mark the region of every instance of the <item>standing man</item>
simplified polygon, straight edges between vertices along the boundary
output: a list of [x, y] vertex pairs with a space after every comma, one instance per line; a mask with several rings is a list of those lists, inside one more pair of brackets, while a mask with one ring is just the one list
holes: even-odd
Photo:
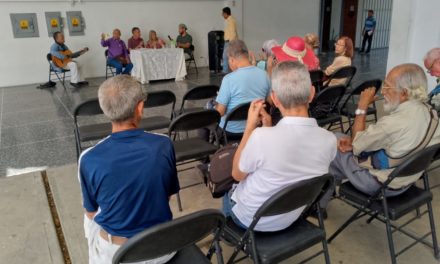
[[227, 50], [229, 46], [229, 42], [238, 39], [237, 27], [235, 18], [231, 16], [231, 10], [228, 6], [222, 9], [222, 14], [225, 20], [224, 39], [223, 60], [223, 73], [226, 73], [225, 74], [229, 72], [228, 55], [228, 51]]
[[[63, 33], [58, 31], [53, 34], [53, 38], [55, 42], [50, 49], [50, 53], [52, 57], [53, 65], [54, 69], [58, 69], [61, 67], [66, 70], [70, 70], [71, 76], [70, 84], [75, 88], [79, 88], [83, 86], [88, 85], [88, 82], [84, 81], [81, 74], [81, 69], [77, 62], [70, 59], [78, 57], [83, 54], [88, 50], [86, 49], [75, 53], [71, 53], [69, 49], [65, 44], [65, 38]], [[64, 60], [67, 62], [64, 67], [56, 65], [55, 61], [56, 57], [62, 64]]]
[[190, 54], [191, 50], [190, 48], [192, 44], [192, 36], [187, 33], [187, 27], [186, 25], [182, 23], [183, 24], [179, 24], [179, 34], [176, 40], [176, 47], [179, 48], [183, 48], [185, 53]]
[[370, 51], [372, 42], [373, 35], [375, 31], [376, 24], [376, 20], [374, 16], [374, 11], [372, 10], [368, 10], [368, 15], [365, 21], [363, 32], [363, 38], [362, 47], [360, 51], [362, 53], [364, 52], [366, 43], [368, 40], [368, 46], [366, 52], [367, 55]]
[[122, 74], [120, 73], [129, 75], [134, 65], [130, 61], [128, 50], [126, 46], [124, 41], [120, 39], [121, 33], [119, 29], [114, 29], [112, 38], [106, 40], [104, 32], [101, 36], [101, 47], [108, 47], [107, 63], [116, 69], [116, 75]]

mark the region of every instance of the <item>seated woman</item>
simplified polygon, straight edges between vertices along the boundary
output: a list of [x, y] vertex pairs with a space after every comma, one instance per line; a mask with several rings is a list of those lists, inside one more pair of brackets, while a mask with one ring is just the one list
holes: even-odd
[[[338, 70], [343, 67], [350, 66], [352, 65], [352, 58], [354, 53], [352, 40], [348, 37], [342, 35], [335, 44], [335, 53], [336, 57], [334, 59], [333, 63], [326, 68], [324, 72], [326, 76], [329, 76]], [[340, 79], [334, 79], [327, 85], [332, 86], [341, 84], [345, 84], [346, 78]], [[328, 84], [324, 83], [326, 85]]]
[[317, 54], [316, 48], [317, 50], [319, 47], [319, 37], [314, 33], [309, 33], [304, 36], [304, 40], [307, 48], [308, 48], [315, 51], [315, 54]]
[[165, 46], [165, 41], [157, 37], [156, 31], [152, 30], [149, 33], [149, 39], [146, 44], [146, 48], [159, 49], [164, 48]]
[[144, 48], [144, 40], [142, 39], [140, 29], [137, 27], [133, 27], [132, 32], [132, 36], [129, 40], [128, 38], [128, 49], [130, 50]]
[[252, 64], [252, 65], [256, 66], [261, 69], [266, 71], [267, 69], [267, 62], [269, 58], [270, 57], [274, 57], [274, 55], [272, 52], [272, 48], [280, 45], [277, 40], [273, 39], [264, 42], [262, 48], [262, 52], [259, 56], [259, 60], [257, 60], [254, 54], [250, 52], [250, 60]]
[[271, 49], [276, 58], [277, 62], [288, 61], [298, 61], [307, 66], [309, 71], [319, 69], [319, 60], [311, 49], [307, 48], [305, 42], [303, 38], [298, 36], [292, 36], [281, 46], [276, 46]]

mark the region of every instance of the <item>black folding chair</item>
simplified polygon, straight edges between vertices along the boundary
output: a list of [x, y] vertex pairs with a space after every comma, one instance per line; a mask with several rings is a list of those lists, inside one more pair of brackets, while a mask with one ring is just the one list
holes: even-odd
[[[344, 132], [347, 133], [351, 130], [353, 124], [351, 120], [355, 118], [355, 112], [358, 106], [359, 95], [366, 89], [372, 87], [376, 88], [376, 95], [381, 88], [382, 82], [380, 79], [375, 79], [373, 80], [365, 81], [354, 89], [350, 91], [344, 102], [340, 108], [340, 114], [348, 118], [349, 128]], [[374, 102], [373, 105], [367, 109], [367, 115], [374, 115], [374, 120], [376, 123], [378, 119], [377, 116], [377, 112], [376, 105]]]
[[323, 85], [324, 74], [322, 70], [313, 70], [309, 72], [310, 74], [310, 78], [313, 86], [315, 87], [317, 93], [318, 92], [321, 90], [321, 89]]
[[[236, 225], [232, 220], [228, 218], [222, 234], [222, 239], [225, 243], [234, 244], [234, 251], [227, 263], [234, 263], [239, 262], [245, 258], [250, 257], [254, 263], [278, 263], [303, 251], [321, 242], [324, 249], [301, 262], [302, 263], [306, 262], [324, 253], [326, 263], [329, 264], [330, 260], [327, 246], [325, 230], [321, 209], [318, 204], [320, 197], [332, 183], [332, 176], [328, 175], [324, 175], [307, 180], [300, 181], [285, 188], [275, 194], [265, 202], [263, 204], [254, 215], [253, 220], [249, 227], [245, 230]], [[261, 217], [266, 217], [278, 215], [290, 212], [306, 205], [305, 212], [312, 207], [317, 209], [319, 226], [314, 225], [308, 221], [302, 216], [295, 221], [291, 226], [283, 230], [275, 232], [258, 232], [254, 230]], [[235, 259], [240, 251], [245, 252], [245, 257], [235, 261]]]
[[[209, 156], [217, 151], [219, 146], [219, 139], [216, 132], [220, 119], [220, 114], [215, 110], [201, 110], [203, 111], [185, 113], [174, 119], [170, 125], [168, 135], [172, 138], [175, 151], [177, 166], [201, 160], [207, 160]], [[202, 129], [208, 129], [214, 138], [214, 144], [206, 141], [199, 137], [187, 137], [191, 132], [195, 132]], [[178, 192], [177, 197], [179, 209], [181, 212], [182, 210], [181, 200]], [[201, 183], [198, 183], [183, 187], [180, 189], [188, 188]], [[187, 134], [186, 138], [182, 139], [180, 137], [181, 133]], [[193, 168], [187, 168], [179, 171], [180, 172]]]
[[147, 131], [150, 131], [160, 129], [168, 128], [171, 122], [173, 115], [175, 106], [176, 98], [175, 94], [173, 92], [166, 90], [161, 91], [153, 91], [147, 93], [147, 98], [144, 104], [144, 109], [149, 108], [160, 107], [162, 106], [171, 105], [171, 112], [169, 117], [162, 115], [146, 117], [141, 120], [139, 127]]
[[[440, 143], [420, 151], [409, 158], [393, 170], [380, 189], [372, 195], [365, 194], [358, 190], [349, 182], [343, 183], [338, 191], [341, 199], [358, 210], [328, 239], [329, 244], [334, 239], [350, 224], [366, 215], [370, 216], [366, 223], [370, 223], [374, 218], [386, 224], [386, 228], [390, 254], [392, 264], [396, 263], [397, 257], [418, 243], [422, 243], [434, 249], [434, 255], [438, 260], [440, 257], [435, 228], [434, 215], [431, 202], [433, 195], [430, 190], [428, 176], [425, 172], [433, 160], [434, 156], [440, 148]], [[389, 185], [395, 178], [405, 177], [417, 174], [418, 173], [423, 173], [424, 188], [419, 188], [413, 184], [409, 189], [400, 195], [392, 197], [386, 197], [385, 192]], [[412, 231], [407, 231], [403, 228], [419, 218], [428, 212], [430, 227], [431, 231], [418, 238]], [[396, 253], [393, 238], [393, 233], [397, 231], [415, 240], [415, 241]], [[411, 212], [416, 211], [426, 203], [428, 210], [413, 217], [400, 226], [395, 225], [390, 221], [395, 221]], [[430, 235], [432, 236], [432, 245], [424, 239]]]
[[76, 148], [77, 159], [78, 159], [83, 149], [82, 144], [84, 142], [101, 139], [111, 134], [112, 127], [110, 122], [103, 123], [99, 123], [84, 125], [78, 125], [78, 117], [89, 117], [104, 114], [99, 104], [99, 100], [96, 98], [93, 99], [90, 99], [82, 103], [75, 107], [73, 115], [74, 117], [74, 132], [75, 136]]
[[111, 77], [112, 77], [116, 75], [116, 69], [108, 63], [108, 50], [105, 50], [105, 54], [106, 68], [105, 79], [106, 77], [106, 80], [111, 73]]
[[66, 73], [70, 73], [70, 70], [56, 67], [53, 65], [52, 56], [49, 52], [46, 56], [46, 58], [49, 64], [49, 82], [51, 82], [54, 80], [53, 77], [55, 75], [58, 81], [62, 84], [64, 88], [66, 88], [65, 83]]
[[185, 107], [188, 103], [188, 101], [194, 102], [195, 101], [206, 100], [212, 99], [216, 97], [220, 87], [216, 85], [200, 85], [202, 86], [197, 86], [191, 89], [185, 93], [182, 99], [182, 101], [181, 106], [179, 110], [175, 111], [175, 116], [178, 116], [184, 113], [192, 112], [201, 111], [205, 109], [204, 107]]
[[228, 141], [231, 140], [236, 141], [240, 141], [243, 135], [243, 133], [228, 133], [227, 130], [227, 126], [230, 121], [246, 121], [248, 116], [248, 113], [251, 102], [249, 102], [236, 106], [232, 111], [226, 115], [224, 124], [222, 128], [222, 135], [224, 142], [224, 144], [228, 144]]
[[328, 125], [327, 129], [331, 129], [335, 123], [339, 123], [341, 132], [344, 132], [342, 118], [338, 106], [340, 101], [344, 95], [346, 90], [346, 86], [342, 85], [338, 85], [324, 89], [320, 92], [317, 95], [310, 104], [309, 108], [310, 116], [316, 119], [319, 126], [324, 126]]
[[190, 67], [191, 63], [193, 63], [196, 70], [196, 74], [198, 74], [198, 69], [196, 63], [196, 61], [194, 55], [194, 49], [195, 49], [194, 45], [191, 44], [190, 48], [189, 49], [186, 53], [189, 57], [186, 59], [185, 60], [187, 64], [187, 68], [189, 69], [189, 65]]
[[[219, 243], [219, 236], [225, 222], [223, 214], [219, 211], [214, 209], [207, 209], [199, 211], [150, 228], [136, 235], [123, 244], [114, 255], [112, 262], [113, 264], [138, 262], [150, 260], [169, 254], [176, 252], [173, 258], [167, 263], [174, 264], [185, 264], [189, 263], [200, 264], [211, 263], [210, 259], [215, 252], [218, 263], [223, 264], [223, 259]], [[214, 234], [214, 238], [206, 255], [194, 244], [212, 234]]]
[[345, 79], [345, 82], [343, 83], [347, 88], [350, 87], [351, 82], [355, 75], [357, 70], [356, 67], [352, 66], [346, 66], [339, 69], [335, 72], [329, 76], [322, 88], [323, 89], [327, 89], [325, 88], [331, 87], [331, 81], [335, 79]]

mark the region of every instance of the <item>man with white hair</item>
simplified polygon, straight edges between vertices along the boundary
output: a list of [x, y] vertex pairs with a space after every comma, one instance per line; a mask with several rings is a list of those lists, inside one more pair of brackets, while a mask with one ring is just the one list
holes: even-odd
[[428, 73], [432, 76], [437, 78], [437, 84], [435, 88], [429, 93], [429, 100], [431, 104], [432, 105], [438, 110], [436, 111], [440, 111], [440, 48], [432, 48], [426, 55], [424, 59], [424, 65], [426, 68]]
[[[440, 142], [440, 132], [438, 128], [438, 117], [429, 105], [425, 103], [427, 98], [427, 78], [422, 68], [415, 64], [402, 64], [393, 68], [388, 74], [384, 82], [381, 92], [385, 99], [384, 110], [390, 114], [379, 119], [376, 124], [366, 126], [366, 111], [368, 107], [375, 99], [375, 88], [369, 88], [361, 93], [351, 138], [344, 136], [338, 137], [338, 153], [330, 168], [330, 172], [336, 179], [336, 184], [347, 178], [353, 186], [364, 193], [371, 195], [381, 188], [381, 183], [385, 182], [393, 169], [412, 154], [430, 145]], [[390, 197], [398, 195], [404, 192], [414, 183], [418, 180], [421, 175], [420, 173], [412, 176], [395, 178], [389, 185], [385, 195]], [[325, 207], [330, 199], [333, 190], [331, 190], [322, 201], [321, 206]]]
[[[309, 72], [305, 66], [299, 62], [287, 61], [279, 64], [274, 68], [272, 79], [272, 88], [271, 97], [275, 105], [281, 112], [283, 117], [276, 126], [272, 127], [271, 116], [265, 111], [264, 98], [253, 101], [250, 107], [245, 132], [234, 158], [232, 176], [240, 183], [224, 196], [223, 207], [225, 215], [231, 218], [238, 225], [245, 228], [249, 226], [253, 219], [254, 215], [261, 205], [274, 194], [291, 184], [323, 175], [328, 173], [329, 166], [336, 154], [336, 138], [333, 133], [319, 127], [315, 119], [308, 117], [308, 106], [314, 97], [315, 91], [311, 83]], [[284, 229], [291, 225], [301, 214], [305, 207], [280, 215], [261, 218], [254, 230], [259, 231], [276, 231]], [[256, 128], [262, 122], [263, 128]]]
[[[156, 134], [148, 133], [138, 128], [143, 113], [145, 97], [140, 84], [130, 76], [120, 75], [103, 82], [98, 91], [99, 102], [104, 114], [112, 121], [112, 134], [93, 147], [83, 152], [79, 160], [79, 177], [81, 184], [83, 203], [85, 209], [84, 226], [89, 248], [89, 264], [105, 264], [112, 263], [112, 258], [115, 252], [131, 237], [148, 228], [172, 220], [172, 215], [169, 204], [169, 197], [179, 191], [179, 186], [176, 169], [174, 148], [171, 141], [168, 137]], [[171, 259], [174, 254], [169, 254], [154, 260], [141, 263], [164, 263]]]

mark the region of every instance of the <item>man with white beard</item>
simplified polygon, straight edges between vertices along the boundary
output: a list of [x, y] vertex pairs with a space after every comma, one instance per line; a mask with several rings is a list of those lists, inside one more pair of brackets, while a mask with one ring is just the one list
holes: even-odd
[[[377, 124], [366, 126], [366, 111], [369, 105], [375, 101], [375, 88], [369, 88], [361, 93], [351, 138], [345, 135], [338, 135], [338, 152], [334, 160], [331, 164], [329, 172], [335, 177], [335, 184], [340, 184], [342, 180], [348, 179], [353, 186], [364, 193], [371, 195], [376, 192], [387, 179], [392, 170], [417, 150], [440, 142], [440, 129], [438, 129], [438, 117], [429, 105], [425, 103], [427, 99], [427, 78], [422, 68], [415, 64], [402, 64], [395, 67], [388, 73], [381, 90], [385, 100], [384, 109], [388, 114], [378, 120]], [[385, 195], [389, 197], [398, 195], [404, 192], [421, 177], [421, 173], [412, 176], [395, 178], [389, 185]], [[321, 202], [322, 208], [326, 207], [334, 190], [330, 190]]]

